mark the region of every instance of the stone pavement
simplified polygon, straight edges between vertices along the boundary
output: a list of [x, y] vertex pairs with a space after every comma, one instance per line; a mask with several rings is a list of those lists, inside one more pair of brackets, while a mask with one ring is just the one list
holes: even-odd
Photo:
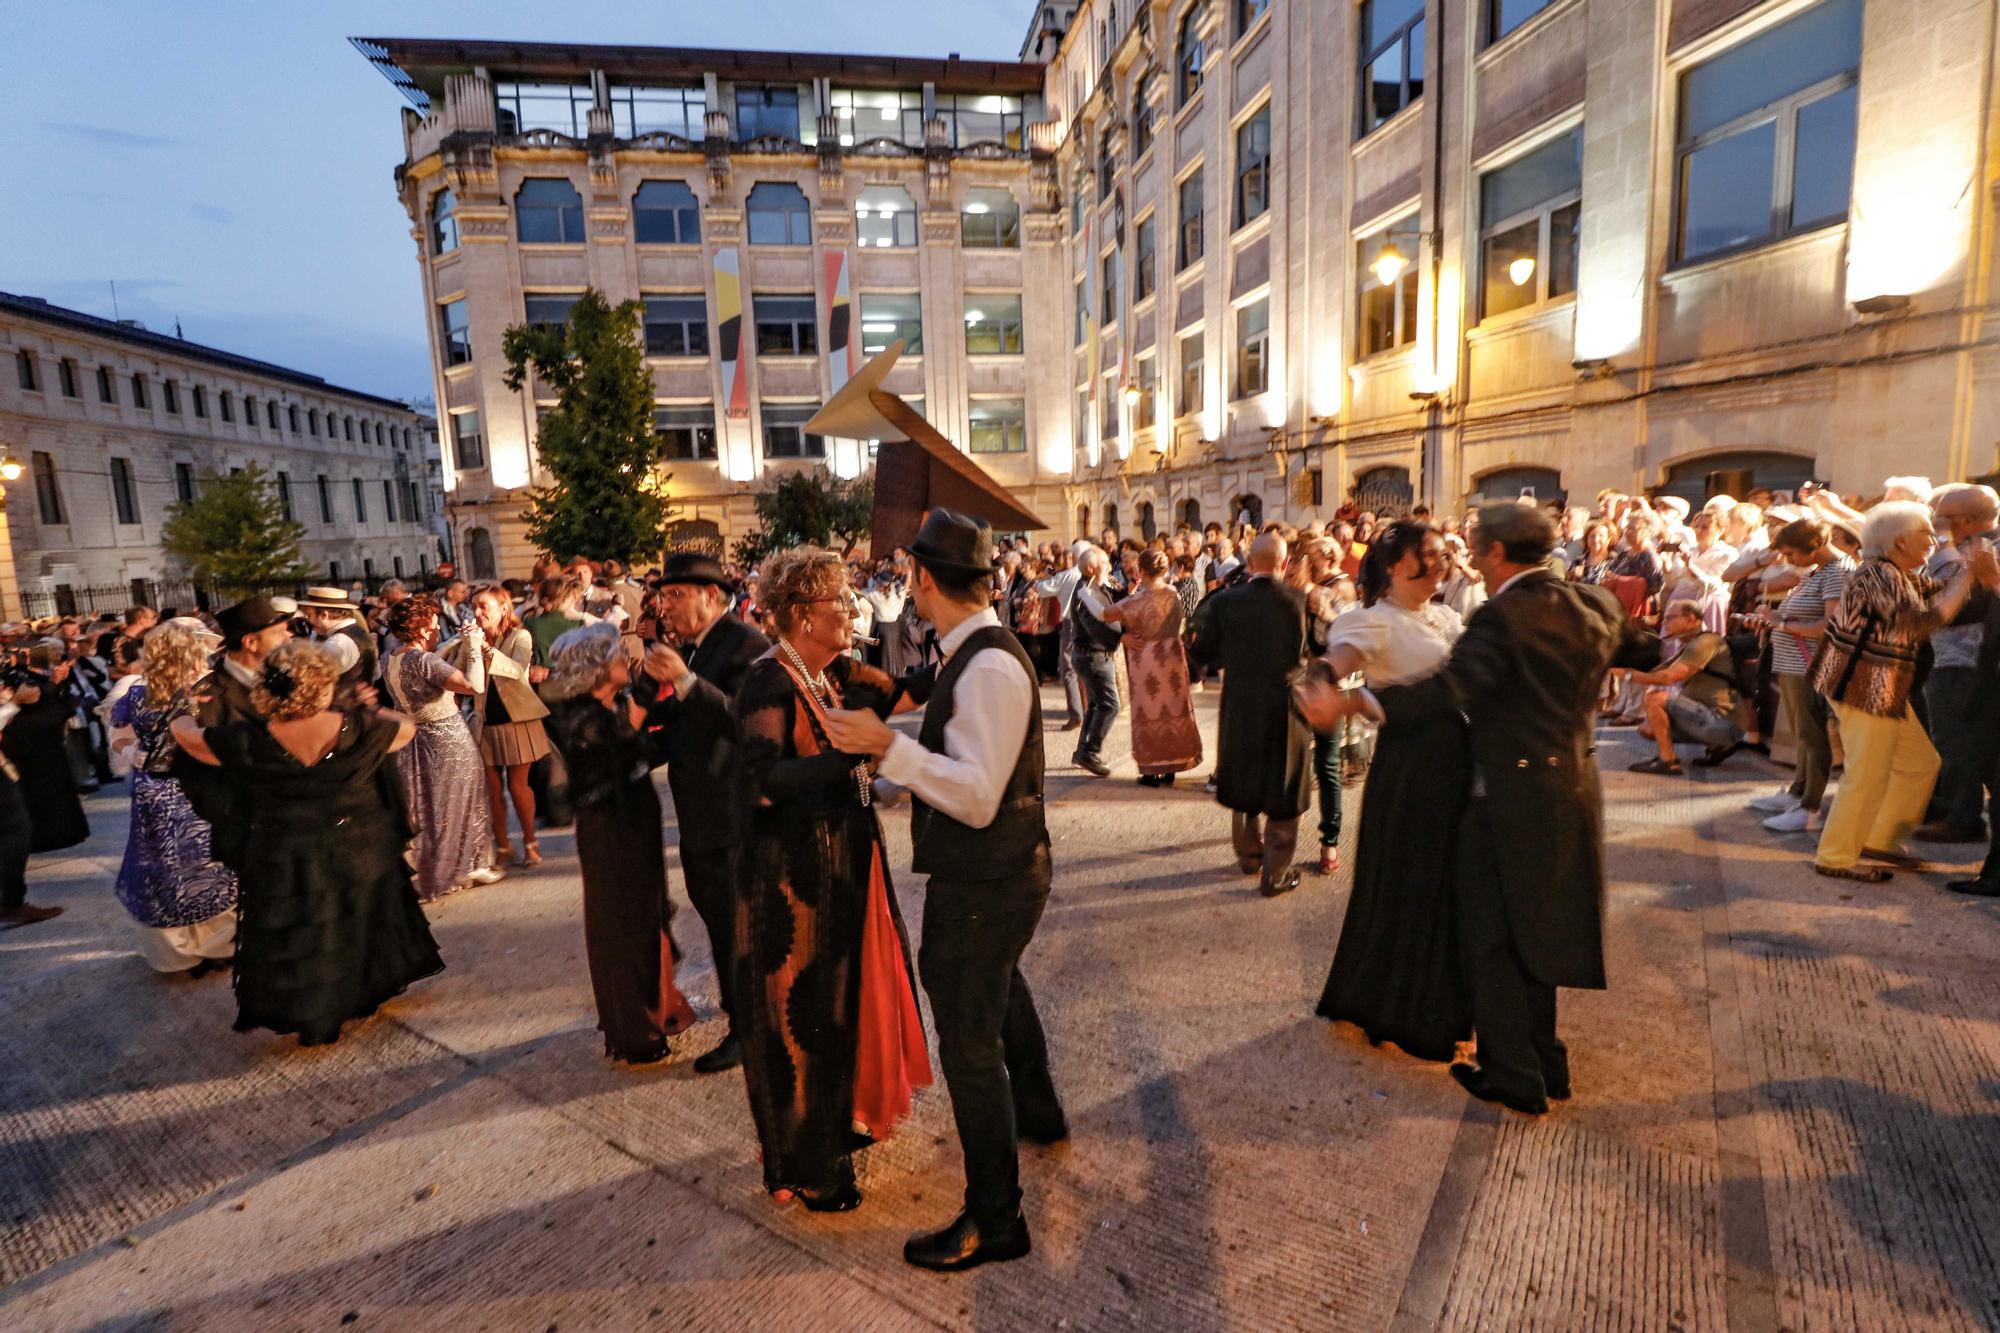
[[[0, 937], [0, 1326], [11, 1328], [1133, 1328], [1965, 1329], [2000, 1326], [2000, 907], [1943, 893], [1940, 876], [1902, 876], [1880, 889], [1814, 878], [1803, 838], [1773, 839], [1741, 807], [1773, 783], [1770, 766], [1748, 758], [1686, 780], [1633, 777], [1630, 732], [1606, 737], [1612, 990], [1563, 994], [1578, 1097], [1536, 1122], [1470, 1102], [1445, 1073], [1312, 1017], [1346, 902], [1345, 876], [1269, 902], [1230, 866], [1225, 817], [1195, 783], [1156, 790], [1051, 768], [1057, 887], [1025, 969], [1038, 992], [1076, 1135], [1068, 1148], [1024, 1154], [1034, 1256], [956, 1279], [908, 1270], [898, 1255], [905, 1234], [950, 1216], [961, 1184], [947, 1098], [934, 1088], [896, 1138], [863, 1156], [864, 1208], [835, 1218], [775, 1208], [764, 1195], [739, 1078], [695, 1078], [683, 1058], [644, 1072], [607, 1065], [594, 1029], [568, 834], [549, 835], [542, 870], [446, 900], [431, 911], [449, 967], [329, 1049], [234, 1032], [227, 981], [155, 977], [128, 950], [110, 883], [125, 834], [122, 788], [90, 801], [95, 838], [76, 854], [37, 858], [33, 896], [69, 907], [60, 921]], [[713, 978], [692, 912], [683, 914], [683, 983], [707, 1020], [678, 1047], [701, 1051], [716, 1037]], [[889, 813], [893, 865], [907, 864], [907, 815]], [[898, 885], [914, 933], [922, 895], [906, 874]]]

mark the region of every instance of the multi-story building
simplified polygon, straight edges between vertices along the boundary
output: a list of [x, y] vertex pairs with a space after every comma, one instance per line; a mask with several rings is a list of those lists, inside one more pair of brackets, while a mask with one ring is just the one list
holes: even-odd
[[506, 388], [503, 334], [510, 325], [560, 320], [585, 288], [640, 302], [679, 540], [729, 538], [754, 524], [753, 490], [776, 473], [823, 464], [848, 477], [868, 467], [867, 442], [822, 440], [801, 427], [867, 356], [900, 337], [907, 350], [887, 383], [1052, 523], [1063, 506], [1070, 459], [1060, 237], [1052, 156], [1033, 138], [1042, 115], [1040, 64], [382, 38], [356, 41], [412, 103], [404, 113], [406, 159], [397, 173], [425, 278], [454, 547], [472, 575], [522, 573], [532, 557], [521, 520], [527, 489], [540, 478], [533, 449], [539, 387]]
[[335, 583], [427, 574], [438, 557], [428, 518], [434, 502], [425, 484], [425, 420], [401, 402], [328, 384], [320, 377], [22, 296], [0, 292], [0, 451], [20, 460], [23, 475], [8, 488], [6, 510], [15, 580], [0, 579], [0, 618], [38, 611], [110, 598], [120, 587], [144, 601], [150, 584], [181, 581], [186, 575], [160, 548], [160, 532], [174, 503], [191, 499], [204, 476], [258, 464], [271, 474], [287, 511], [304, 529], [302, 556]]

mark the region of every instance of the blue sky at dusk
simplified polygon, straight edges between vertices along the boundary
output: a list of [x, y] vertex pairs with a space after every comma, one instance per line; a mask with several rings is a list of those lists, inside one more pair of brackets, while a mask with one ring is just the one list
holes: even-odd
[[700, 46], [1014, 59], [1034, 0], [727, 1], [717, 5], [486, 1], [480, 4], [104, 3], [64, 0], [56, 5], [1, 5], [0, 166], [10, 187], [0, 206], [0, 288], [111, 317], [114, 279], [120, 314], [169, 333], [178, 319], [187, 338], [302, 369], [341, 385], [399, 397], [429, 396], [431, 387], [415, 246], [391, 180], [401, 156], [400, 96], [345, 40], [357, 34]]

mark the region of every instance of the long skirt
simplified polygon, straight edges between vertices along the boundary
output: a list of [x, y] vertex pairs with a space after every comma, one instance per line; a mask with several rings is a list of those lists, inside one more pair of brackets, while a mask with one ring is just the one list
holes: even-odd
[[423, 901], [431, 901], [463, 885], [474, 871], [491, 867], [492, 845], [483, 760], [462, 719], [455, 714], [442, 720], [418, 722], [414, 739], [395, 755], [408, 801], [410, 820], [416, 828], [415, 865], [418, 894]]
[[607, 1056], [634, 1063], [654, 1062], [668, 1054], [668, 1038], [693, 1024], [694, 1012], [676, 987], [668, 923], [666, 874], [662, 851], [662, 820], [658, 795], [648, 778], [629, 783], [606, 800], [576, 809], [576, 842], [583, 883], [584, 926], [590, 974]]

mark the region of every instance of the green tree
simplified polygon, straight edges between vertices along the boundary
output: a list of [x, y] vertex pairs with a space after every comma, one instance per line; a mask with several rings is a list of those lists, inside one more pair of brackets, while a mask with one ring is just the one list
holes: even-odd
[[669, 477], [656, 472], [666, 447], [653, 428], [654, 381], [643, 357], [641, 303], [633, 299], [612, 307], [596, 289], [587, 289], [575, 304], [565, 326], [511, 326], [504, 335], [507, 387], [519, 392], [531, 374], [557, 401], [537, 428], [539, 462], [553, 478], [552, 485], [531, 488], [531, 506], [523, 513], [531, 539], [542, 549], [559, 555], [630, 561], [659, 551], [672, 508], [664, 492]]
[[738, 540], [734, 553], [738, 563], [748, 568], [775, 551], [801, 545], [813, 545], [849, 551], [869, 529], [873, 504], [873, 480], [859, 479], [844, 482], [824, 467], [782, 475], [753, 496], [760, 527]]
[[274, 584], [306, 580], [315, 574], [315, 567], [303, 562], [300, 545], [305, 529], [285, 517], [283, 504], [263, 469], [254, 463], [226, 476], [207, 471], [201, 477], [191, 500], [170, 506], [161, 539], [165, 550], [187, 566], [196, 580], [215, 584], [226, 592], [246, 593]]

